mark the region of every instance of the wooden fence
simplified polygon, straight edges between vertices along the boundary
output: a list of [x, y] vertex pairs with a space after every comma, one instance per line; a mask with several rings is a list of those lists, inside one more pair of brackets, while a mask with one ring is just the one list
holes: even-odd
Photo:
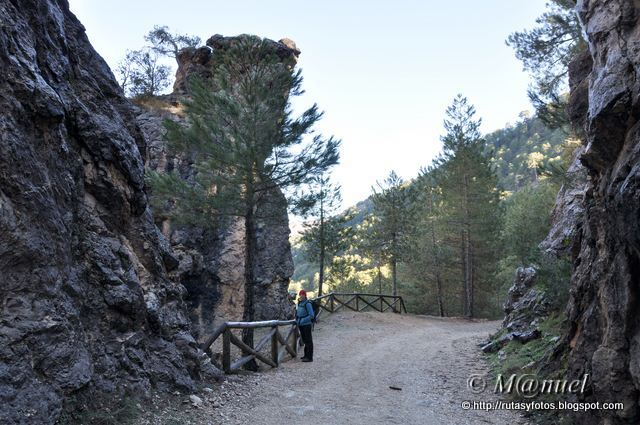
[[374, 311], [385, 312], [390, 310], [396, 313], [406, 313], [406, 308], [403, 300], [401, 296], [397, 296], [380, 294], [354, 293], [335, 293], [333, 292], [316, 298], [320, 303], [321, 311], [326, 311], [333, 314], [341, 309], [349, 309], [353, 311]]
[[[284, 360], [288, 353], [291, 359], [297, 357], [299, 334], [298, 328], [295, 320], [282, 321], [277, 319], [269, 321], [243, 322], [226, 322], [219, 326], [203, 345], [202, 349], [206, 352], [221, 334], [223, 338], [221, 368], [228, 374], [240, 370], [243, 365], [255, 359], [272, 367], [277, 367]], [[247, 329], [269, 328], [268, 332], [252, 347], [245, 344], [240, 338], [233, 334], [234, 329]], [[231, 345], [238, 347], [242, 352], [242, 357], [232, 362], [231, 355]], [[262, 350], [270, 342], [270, 354], [265, 354]], [[281, 327], [286, 329], [284, 336], [280, 331]]]
[[[200, 347], [207, 353], [216, 340], [222, 335], [222, 349], [221, 364], [217, 365], [227, 374], [235, 372], [241, 369], [243, 365], [253, 360], [259, 361], [271, 367], [278, 367], [281, 362], [297, 356], [300, 334], [295, 320], [271, 320], [269, 321], [243, 322], [226, 322], [219, 325]], [[333, 314], [343, 308], [355, 311], [374, 311], [385, 312], [390, 310], [396, 313], [407, 313], [402, 297], [389, 295], [358, 293], [332, 293], [315, 298], [320, 302], [321, 309], [318, 317], [323, 310]], [[253, 347], [249, 346], [233, 333], [233, 330], [249, 328], [254, 329], [268, 329], [267, 333], [263, 335]], [[232, 361], [232, 345], [238, 348], [242, 353], [239, 359]], [[270, 342], [270, 351], [266, 353], [265, 349]], [[282, 327], [285, 333], [279, 332]]]

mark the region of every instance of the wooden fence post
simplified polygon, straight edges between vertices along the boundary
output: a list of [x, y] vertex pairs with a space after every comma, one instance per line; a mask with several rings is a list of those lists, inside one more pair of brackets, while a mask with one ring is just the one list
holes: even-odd
[[230, 373], [231, 366], [230, 355], [230, 335], [231, 329], [225, 329], [223, 335], [223, 356], [222, 361], [223, 369], [225, 373]]
[[278, 326], [274, 326], [273, 325], [272, 330], [274, 330], [273, 334], [271, 338], [271, 357], [275, 364], [279, 366], [278, 339]]

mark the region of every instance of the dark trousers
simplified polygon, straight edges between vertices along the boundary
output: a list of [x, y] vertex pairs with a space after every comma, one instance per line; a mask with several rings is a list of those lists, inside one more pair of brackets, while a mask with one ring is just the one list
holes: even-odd
[[312, 325], [304, 325], [299, 327], [300, 332], [301, 338], [304, 344], [304, 357], [313, 360], [313, 350], [312, 329]]

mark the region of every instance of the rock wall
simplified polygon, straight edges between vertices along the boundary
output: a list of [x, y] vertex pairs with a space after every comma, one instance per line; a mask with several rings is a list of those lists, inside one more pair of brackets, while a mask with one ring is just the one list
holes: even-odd
[[551, 215], [551, 227], [544, 241], [539, 245], [540, 249], [552, 255], [560, 257], [569, 257], [574, 258], [579, 250], [578, 235], [583, 224], [585, 195], [588, 187], [586, 170], [579, 159], [584, 151], [584, 146], [580, 146], [575, 149], [567, 174], [568, 181], [562, 185], [556, 197], [554, 208]]
[[[172, 248], [179, 260], [179, 265], [171, 274], [186, 287], [191, 320], [197, 335], [202, 339], [220, 320], [242, 320], [244, 304], [244, 280], [245, 238], [243, 218], [237, 218], [218, 223], [215, 227], [207, 228], [180, 226], [163, 217], [161, 211], [154, 211], [158, 226], [169, 240]], [[162, 122], [167, 119], [185, 122], [180, 114], [182, 101], [189, 96], [188, 80], [195, 76], [207, 81], [211, 81], [219, 62], [220, 53], [245, 36], [229, 37], [214, 34], [203, 47], [184, 49], [180, 54], [173, 94], [156, 99], [145, 106], [141, 104], [137, 117], [149, 146], [147, 166], [153, 170], [166, 172], [175, 171], [186, 180], [192, 178], [195, 172], [189, 160], [170, 154], [167, 149]], [[259, 221], [257, 229], [257, 256], [255, 276], [260, 276], [260, 281], [256, 282], [254, 307], [256, 320], [290, 317], [292, 310], [287, 298], [289, 280], [293, 273], [286, 199], [279, 190], [264, 198], [259, 207], [256, 215], [270, 218]], [[266, 40], [283, 61], [293, 66], [300, 52], [291, 40], [272, 41]]]
[[585, 146], [580, 158], [588, 172], [579, 228], [572, 242], [574, 271], [567, 311], [571, 326], [568, 337], [570, 377], [580, 377], [585, 373], [590, 374], [591, 387], [583, 398], [587, 401], [625, 402], [625, 410], [618, 412], [591, 412], [577, 416], [576, 420], [583, 424], [640, 424], [640, 305], [639, 301], [640, 267], [640, 126], [639, 117], [640, 81], [637, 77], [637, 70], [640, 65], [640, 3], [631, 0], [577, 1], [576, 8], [589, 44], [589, 53], [576, 58], [570, 69], [572, 78], [570, 114], [574, 125], [584, 130]]
[[201, 363], [182, 298], [186, 289], [170, 280], [166, 270], [177, 265], [167, 242], [154, 224], [145, 196], [143, 151], [147, 148], [132, 109], [102, 58], [93, 50], [80, 23], [70, 11], [66, 0], [8, 0], [0, 3], [0, 226], [0, 422], [4, 424], [54, 423], [68, 400], [98, 403], [103, 392], [112, 400], [129, 393], [145, 397], [153, 387], [193, 390], [195, 380], [214, 370]]

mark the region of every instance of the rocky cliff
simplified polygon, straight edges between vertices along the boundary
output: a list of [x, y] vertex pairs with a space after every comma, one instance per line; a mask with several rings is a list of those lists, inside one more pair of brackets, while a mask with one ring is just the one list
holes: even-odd
[[[154, 211], [158, 226], [169, 241], [180, 263], [171, 274], [187, 288], [186, 299], [196, 334], [202, 338], [220, 320], [242, 320], [244, 307], [244, 275], [245, 243], [244, 221], [240, 218], [223, 221], [210, 228], [179, 225], [164, 217], [162, 211]], [[190, 161], [168, 151], [162, 122], [167, 119], [184, 122], [181, 116], [182, 103], [189, 95], [189, 80], [194, 77], [211, 83], [222, 53], [246, 36], [226, 37], [215, 35], [208, 39], [204, 47], [183, 49], [178, 58], [179, 63], [173, 93], [140, 105], [137, 118], [149, 145], [147, 166], [152, 170], [164, 172], [177, 171], [183, 179], [190, 180], [195, 172]], [[254, 319], [260, 320], [290, 317], [292, 310], [287, 298], [289, 280], [293, 273], [286, 199], [280, 191], [274, 191], [262, 200], [255, 215], [266, 218], [259, 220], [257, 230], [257, 257], [255, 275], [261, 277], [254, 290]], [[300, 52], [292, 41], [284, 39], [278, 42], [266, 40], [268, 44], [283, 62], [294, 66]]]
[[153, 386], [191, 390], [195, 380], [214, 370], [200, 363], [198, 350], [189, 330], [189, 322], [183, 300], [185, 288], [169, 279], [166, 271], [178, 263], [169, 250], [169, 245], [155, 226], [147, 204], [144, 185], [144, 162], [145, 142], [129, 102], [123, 96], [107, 65], [89, 44], [83, 27], [70, 12], [66, 0], [8, 0], [0, 3], [0, 130], [0, 405], [0, 423], [54, 423], [68, 400], [97, 403], [104, 392], [113, 400], [128, 392], [145, 397]]
[[640, 65], [640, 3], [630, 0], [597, 1], [580, 0], [576, 6], [589, 46], [589, 53], [576, 58], [570, 69], [572, 82], [570, 113], [574, 125], [584, 131], [584, 150], [579, 158], [589, 172], [578, 219], [579, 226], [571, 242], [574, 268], [567, 311], [571, 327], [568, 336], [570, 377], [579, 378], [586, 372], [590, 375], [591, 386], [583, 400], [625, 402], [625, 410], [617, 412], [593, 411], [577, 416], [580, 424], [636, 424], [640, 422], [640, 314], [640, 144], [640, 81], [637, 77], [637, 70]]

